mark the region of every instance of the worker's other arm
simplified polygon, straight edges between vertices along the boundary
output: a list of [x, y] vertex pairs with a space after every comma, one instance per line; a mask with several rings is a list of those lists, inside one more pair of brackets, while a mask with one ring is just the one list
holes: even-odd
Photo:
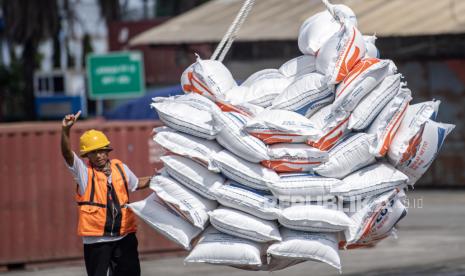
[[156, 169], [154, 175], [152, 176], [139, 177], [138, 180], [139, 180], [138, 185], [136, 189], [137, 190], [144, 189], [150, 186], [151, 179], [155, 176], [159, 174], [160, 170], [161, 169]]
[[150, 183], [152, 177], [150, 176], [146, 176], [144, 177], [140, 177], [138, 178], [139, 182], [138, 180], [138, 185], [136, 189], [137, 190], [145, 189], [145, 188], [149, 187]]
[[69, 166], [73, 166], [74, 161], [74, 157], [70, 144], [70, 130], [71, 128], [79, 117], [81, 113], [81, 111], [79, 111], [75, 114], [70, 114], [66, 115], [62, 121], [61, 143], [61, 151], [64, 158], [66, 162]]

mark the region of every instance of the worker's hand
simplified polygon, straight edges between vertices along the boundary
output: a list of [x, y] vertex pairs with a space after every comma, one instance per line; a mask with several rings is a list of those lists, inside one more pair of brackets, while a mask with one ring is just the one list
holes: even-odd
[[79, 117], [81, 113], [81, 110], [80, 110], [75, 114], [70, 114], [66, 115], [62, 121], [62, 127], [65, 128], [71, 128], [77, 120]]

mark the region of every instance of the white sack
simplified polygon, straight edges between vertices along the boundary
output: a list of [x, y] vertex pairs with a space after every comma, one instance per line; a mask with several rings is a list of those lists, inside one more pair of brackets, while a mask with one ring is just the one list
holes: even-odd
[[246, 102], [246, 97], [250, 90], [250, 88], [246, 86], [237, 86], [227, 91], [224, 96], [224, 101], [233, 105], [242, 103]]
[[405, 174], [386, 163], [377, 163], [364, 168], [349, 175], [343, 179], [344, 184], [330, 190], [333, 195], [342, 196], [344, 201], [348, 201], [375, 195], [400, 187], [405, 187], [409, 178]]
[[285, 76], [289, 78], [297, 78], [301, 76], [306, 74], [315, 72], [316, 70], [315, 60], [315, 56], [311, 55], [303, 55], [298, 57], [297, 57], [288, 61], [282, 65], [279, 69], [280, 74], [281, 73]]
[[214, 139], [219, 130], [214, 123], [212, 115], [210, 111], [203, 110], [188, 104], [185, 102], [180, 102], [176, 101], [176, 98], [165, 98], [159, 97], [153, 99], [152, 107], [156, 109], [162, 122], [166, 125], [181, 132], [206, 139]]
[[399, 220], [403, 218], [407, 214], [407, 210], [399, 198], [399, 189], [395, 189], [378, 196], [368, 198], [362, 202], [363, 208], [349, 213], [350, 218], [353, 220], [354, 224], [345, 231], [346, 241], [344, 245], [350, 247], [350, 245], [360, 246], [375, 243], [379, 240], [388, 236], [391, 230]]
[[317, 71], [328, 77], [328, 84], [336, 84], [342, 81], [349, 73], [352, 69], [365, 55], [365, 43], [362, 35], [358, 29], [352, 24], [345, 22], [339, 30], [329, 38], [321, 48], [316, 58], [316, 65]]
[[210, 112], [212, 114], [221, 112], [220, 108], [219, 108], [215, 102], [208, 98], [199, 94], [195, 93], [189, 93], [187, 94], [173, 97], [177, 103], [181, 103], [186, 104], [194, 108], [201, 110]]
[[415, 153], [424, 125], [428, 119], [435, 120], [439, 107], [440, 101], [429, 101], [411, 105], [407, 109], [406, 114], [402, 121], [396, 134], [391, 144], [388, 153], [389, 162], [395, 166], [398, 164], [405, 162], [411, 155]]
[[240, 158], [226, 150], [223, 150], [213, 156], [214, 163], [226, 177], [246, 186], [262, 190], [268, 190], [268, 184], [279, 180], [279, 177], [277, 173], [258, 164], [247, 161]]
[[312, 147], [306, 144], [297, 144], [280, 143], [269, 146], [268, 153], [270, 160], [262, 161], [261, 164], [278, 172], [306, 172], [313, 171], [313, 168], [328, 160], [328, 153]]
[[153, 139], [156, 142], [165, 149], [176, 154], [189, 158], [203, 165], [212, 171], [219, 172], [218, 168], [213, 165], [211, 156], [215, 153], [221, 152], [222, 148], [217, 142], [203, 139], [179, 132], [166, 127], [160, 127], [155, 129], [156, 134]]
[[249, 87], [256, 82], [264, 78], [270, 77], [271, 76], [275, 76], [277, 77], [282, 76], [282, 72], [281, 72], [277, 69], [273, 68], [269, 68], [267, 69], [263, 69], [256, 72], [249, 76], [240, 86], [245, 87]]
[[404, 162], [399, 164], [395, 167], [410, 177], [409, 185], [413, 185], [426, 171], [436, 158], [438, 155], [440, 150], [444, 143], [446, 137], [455, 127], [455, 125], [435, 122], [428, 119], [423, 128], [420, 132], [419, 137], [414, 144], [415, 152], [407, 158], [406, 157]]
[[[239, 102], [231, 101], [231, 102], [226, 99], [226, 94], [221, 97], [214, 99], [214, 101], [206, 97], [196, 93], [189, 93], [189, 94], [178, 96], [176, 98], [176, 102], [181, 102], [188, 105], [201, 110], [207, 111], [216, 117], [223, 112], [231, 112], [231, 111], [239, 113], [249, 117], [253, 117], [264, 109], [262, 107], [245, 102]], [[235, 87], [227, 91], [229, 91], [238, 89]], [[221, 122], [215, 122], [218, 124]]]
[[375, 44], [375, 42], [377, 38], [374, 34], [373, 36], [364, 35], [363, 38], [365, 42], [366, 54], [365, 58], [366, 57], [373, 58], [380, 58], [380, 54]]
[[196, 62], [193, 66], [193, 69], [191, 83], [193, 88], [193, 92], [198, 93], [213, 100], [217, 98], [222, 98], [227, 91], [231, 89], [237, 85], [232, 75], [228, 69], [220, 61], [214, 60], [203, 60], [198, 57]]
[[218, 231], [212, 227], [209, 227], [202, 235], [198, 243], [195, 247], [185, 259], [184, 263], [205, 263], [227, 265], [240, 265], [261, 266], [263, 262], [264, 249], [262, 245], [259, 243], [244, 239], [225, 234]]
[[302, 259], [322, 262], [330, 265], [339, 270], [341, 269], [341, 264], [338, 252], [338, 242], [336, 234], [332, 233], [317, 233], [298, 231], [285, 228], [281, 228], [281, 233], [283, 240], [282, 242], [275, 243], [270, 246], [267, 251], [267, 254], [273, 258], [285, 258], [302, 260]]
[[254, 189], [228, 180], [225, 184], [214, 190], [216, 198], [222, 205], [239, 210], [243, 211], [247, 213], [266, 220], [273, 220], [277, 219], [280, 211], [277, 207], [277, 201], [270, 192]]
[[190, 189], [211, 200], [215, 200], [214, 190], [219, 186], [221, 186], [225, 181], [223, 177], [218, 174], [211, 172], [201, 165], [189, 159], [179, 156], [162, 156], [161, 159], [165, 167], [168, 174], [182, 184]]
[[299, 31], [298, 42], [299, 49], [304, 54], [316, 56], [323, 44], [342, 27], [340, 21], [343, 17], [344, 20], [349, 21], [356, 26], [357, 22], [354, 12], [347, 6], [343, 5], [332, 5], [332, 7], [341, 19], [337, 20], [334, 18], [328, 10], [320, 12], [308, 18], [301, 26]]
[[262, 107], [266, 107], [270, 106], [277, 96], [281, 94], [291, 82], [292, 80], [280, 73], [278, 74], [274, 72], [268, 75], [262, 75], [261, 78], [256, 80], [250, 85], [248, 93], [245, 96], [245, 101], [249, 103], [257, 105]]
[[280, 174], [280, 180], [269, 184], [268, 186], [272, 193], [278, 198], [280, 202], [307, 202], [325, 200], [334, 196], [330, 194], [331, 189], [343, 184], [343, 181], [333, 178], [323, 177], [312, 174], [306, 174], [291, 173], [287, 174]]
[[329, 150], [349, 132], [348, 125], [350, 114], [344, 111], [336, 112], [332, 112], [332, 106], [330, 105], [323, 108], [317, 112], [311, 117], [308, 119], [316, 126], [323, 131], [318, 139], [308, 139], [306, 143], [313, 147], [317, 148], [321, 150], [325, 151]]
[[268, 154], [271, 160], [296, 161], [319, 162], [324, 162], [328, 161], [329, 156], [327, 152], [322, 151], [307, 145], [308, 144], [302, 144], [296, 143], [292, 144], [288, 143], [277, 143], [279, 144], [270, 145], [268, 149]]
[[361, 100], [368, 94], [387, 76], [391, 73], [392, 68], [396, 68], [393, 62], [389, 60], [382, 60], [374, 58], [364, 58], [354, 66], [343, 80], [337, 87], [335, 95], [335, 100], [332, 105], [333, 111], [340, 109], [350, 112], [354, 110]]
[[320, 136], [320, 130], [315, 127], [307, 118], [295, 112], [284, 110], [265, 110], [254, 118], [247, 121], [245, 125], [245, 130], [250, 134], [262, 140], [267, 144], [277, 143], [278, 142], [295, 143], [304, 142], [309, 138], [314, 138]]
[[388, 103], [373, 122], [367, 131], [367, 133], [374, 134], [376, 135], [376, 139], [371, 148], [371, 152], [377, 157], [382, 157], [386, 154], [398, 128], [401, 123], [412, 97], [411, 96], [411, 91], [407, 88], [401, 88], [399, 93]]
[[263, 107], [246, 102], [240, 102], [242, 103], [236, 102], [234, 103], [219, 99], [215, 102], [221, 110], [223, 112], [233, 112], [241, 114], [243, 116], [250, 118], [254, 117], [259, 113], [263, 111], [264, 109]]
[[315, 232], [337, 232], [346, 230], [352, 224], [352, 220], [342, 211], [332, 207], [317, 205], [312, 205], [307, 203], [306, 205], [300, 204], [291, 206], [283, 209], [280, 214], [278, 220], [280, 224], [290, 229]]
[[199, 228], [204, 229], [209, 219], [208, 212], [216, 208], [218, 202], [204, 198], [198, 194], [176, 182], [175, 180], [167, 176], [157, 175], [151, 179], [150, 187], [164, 203], [186, 220], [190, 222], [195, 226]]
[[401, 88], [401, 74], [397, 74], [388, 76], [376, 87], [358, 104], [352, 112], [350, 116], [348, 127], [350, 129], [359, 130], [363, 130], [369, 127], [372, 122], [388, 103], [397, 95]]
[[300, 76], [296, 79], [278, 96], [274, 100], [271, 107], [273, 109], [278, 109], [294, 111], [300, 114], [308, 117], [324, 106], [330, 103], [334, 100], [334, 86], [327, 86], [327, 79], [322, 75], [318, 73], [311, 73]]
[[218, 134], [216, 140], [224, 147], [238, 156], [248, 161], [255, 163], [268, 159], [267, 150], [267, 146], [259, 139], [249, 134], [243, 129], [249, 120], [246, 116], [233, 112], [225, 112], [220, 114], [214, 119], [222, 126], [222, 130]]
[[177, 244], [182, 246], [184, 249], [189, 250], [191, 246], [191, 241], [202, 232], [202, 230], [189, 223], [169, 208], [153, 193], [150, 196], [143, 200], [131, 203], [128, 206], [134, 213], [151, 227], [164, 236]]
[[209, 212], [210, 222], [218, 231], [234, 236], [258, 242], [281, 241], [281, 238], [277, 223], [273, 221], [264, 220], [251, 215], [244, 212], [224, 207], [221, 207], [213, 211]]
[[325, 162], [314, 169], [319, 175], [341, 179], [351, 173], [361, 168], [376, 162], [374, 155], [370, 153], [370, 148], [376, 137], [372, 134], [360, 133], [351, 135], [350, 134], [336, 144], [329, 152], [329, 161]]

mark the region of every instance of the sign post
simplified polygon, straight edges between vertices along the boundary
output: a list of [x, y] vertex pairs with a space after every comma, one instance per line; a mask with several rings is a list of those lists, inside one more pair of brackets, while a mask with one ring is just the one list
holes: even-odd
[[[89, 54], [87, 57], [87, 64], [86, 68], [88, 83], [89, 98], [95, 100], [100, 101], [106, 99], [112, 99], [138, 97], [143, 95], [145, 91], [144, 70], [142, 52], [132, 51], [130, 52], [115, 52], [108, 54]], [[104, 113], [101, 109], [98, 113]]]

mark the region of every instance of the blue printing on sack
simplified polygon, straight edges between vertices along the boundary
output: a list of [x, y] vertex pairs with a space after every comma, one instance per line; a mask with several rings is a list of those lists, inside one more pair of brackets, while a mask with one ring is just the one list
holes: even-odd
[[314, 100], [308, 103], [299, 109], [295, 110], [294, 112], [304, 115], [307, 113], [308, 109], [312, 108], [313, 105], [316, 105], [315, 106], [321, 102], [325, 102], [323, 101], [330, 98], [335, 94], [329, 90], [328, 90], [330, 93]]
[[[252, 136], [242, 129], [247, 122], [240, 114], [233, 112], [227, 112], [228, 117], [232, 119], [232, 123], [236, 125], [240, 131], [240, 133], [242, 133], [248, 136], [249, 136], [250, 140], [258, 147], [266, 150], [266, 147], [261, 140], [257, 138]], [[253, 145], [249, 145], [249, 143], [245, 143], [242, 139], [235, 139], [238, 141], [245, 147], [246, 147], [253, 151], [257, 151], [259, 149], [251, 147]], [[237, 124], [238, 122], [242, 124], [241, 125]]]
[[284, 178], [295, 178], [304, 177], [309, 176], [307, 177], [317, 176], [316, 174], [312, 173], [292, 173], [288, 174], [281, 174], [279, 175], [281, 179]]
[[438, 136], [437, 147], [436, 152], [433, 158], [431, 158], [430, 162], [426, 163], [423, 167], [424, 168], [428, 168], [431, 164], [436, 158], [441, 148], [444, 143], [446, 134], [446, 130], [444, 128], [438, 127], [437, 132], [438, 132]]
[[389, 91], [391, 93], [386, 93], [386, 94], [382, 101], [377, 102], [373, 109], [372, 108], [370, 113], [366, 116], [365, 120], [358, 124], [354, 125], [353, 129], [364, 131], [370, 128], [371, 125], [379, 114], [381, 113], [383, 109], [395, 96], [396, 93], [397, 95], [398, 90], [392, 89], [395, 84], [396, 86], [396, 82], [394, 82], [389, 86], [387, 87], [385, 91]]
[[246, 190], [254, 193], [261, 196], [273, 196], [271, 192], [268, 191], [255, 189], [251, 187], [244, 185], [234, 181], [231, 181], [229, 184], [229, 186]]

